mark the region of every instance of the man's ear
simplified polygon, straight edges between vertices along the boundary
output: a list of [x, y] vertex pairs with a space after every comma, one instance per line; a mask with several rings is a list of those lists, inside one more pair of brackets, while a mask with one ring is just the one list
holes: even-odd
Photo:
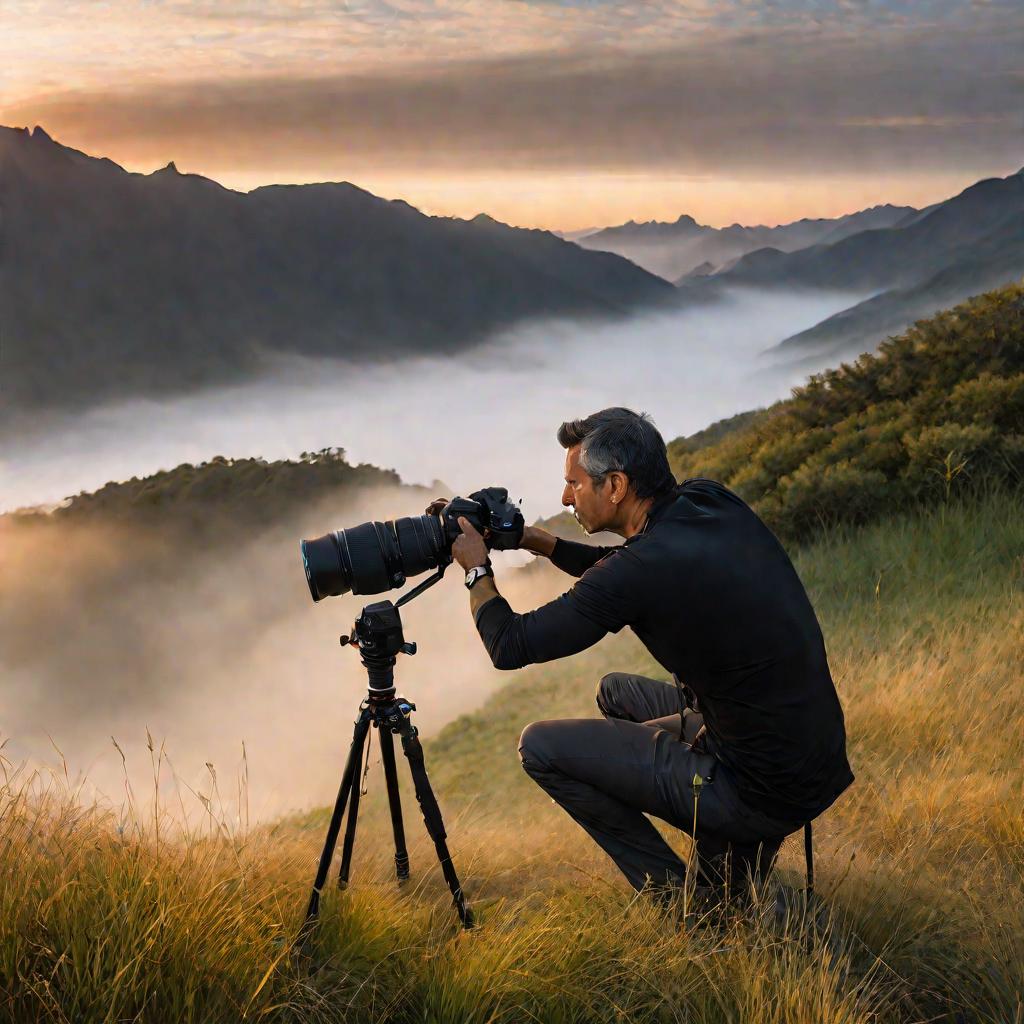
[[629, 484], [629, 480], [625, 473], [613, 469], [608, 475], [608, 479], [611, 485], [609, 496], [611, 500], [614, 504], [620, 504], [625, 498], [628, 491]]

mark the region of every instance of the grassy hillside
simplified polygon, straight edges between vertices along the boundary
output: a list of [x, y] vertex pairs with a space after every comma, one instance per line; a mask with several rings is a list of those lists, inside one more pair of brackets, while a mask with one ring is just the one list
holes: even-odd
[[[645, 650], [623, 633], [570, 660], [516, 673], [480, 710], [462, 714], [452, 686], [449, 724], [428, 745], [428, 764], [448, 825], [450, 847], [481, 927], [461, 933], [401, 767], [414, 878], [401, 892], [395, 886], [387, 810], [374, 747], [350, 890], [329, 893], [311, 960], [290, 956], [327, 824], [326, 808], [250, 829], [245, 812], [245, 780], [220, 779], [180, 798], [209, 810], [205, 822], [185, 828], [174, 805], [149, 812], [145, 794], [128, 791], [122, 806], [90, 807], [60, 769], [34, 777], [6, 762], [0, 791], [0, 1019], [13, 1022], [226, 1021], [556, 1024], [594, 1021], [813, 1024], [945, 1021], [949, 1024], [1024, 1022], [1024, 552], [1024, 488], [1020, 488], [1024, 398], [1024, 288], [983, 297], [914, 328], [875, 356], [814, 379], [790, 400], [671, 445], [678, 475], [715, 475], [742, 492], [789, 542], [822, 624], [847, 723], [856, 784], [816, 823], [818, 886], [832, 919], [825, 935], [798, 920], [785, 929], [774, 924], [770, 905], [716, 927], [681, 928], [632, 894], [607, 858], [519, 769], [516, 738], [530, 720], [596, 714], [593, 689], [604, 672], [621, 669], [658, 674]], [[219, 463], [79, 499], [47, 524], [47, 538], [118, 515], [159, 525], [161, 503], [211, 509], [223, 532], [261, 496], [262, 465], [241, 464], [246, 501], [233, 498]], [[89, 591], [79, 601], [52, 585], [68, 562], [67, 548], [49, 543], [31, 620], [94, 625]], [[289, 566], [269, 564], [255, 583], [249, 560], [227, 546], [233, 584], [293, 605], [298, 596], [268, 586], [277, 577], [300, 589], [289, 525]], [[294, 756], [309, 763], [336, 714], [309, 707], [309, 746]], [[355, 472], [329, 453], [311, 457], [294, 479]], [[400, 687], [413, 701], [427, 684], [419, 657], [399, 666]], [[784, 845], [779, 877], [800, 884], [799, 842]], [[31, 639], [26, 627], [2, 637], [29, 655], [54, 639]], [[110, 573], [138, 574], [120, 555], [110, 557]], [[335, 743], [338, 774], [349, 737], [347, 723]], [[129, 620], [139, 600], [131, 590], [117, 611]], [[685, 849], [685, 836], [665, 826], [670, 841]]]
[[[685, 933], [637, 901], [593, 843], [520, 772], [514, 745], [530, 719], [594, 713], [593, 689], [601, 674], [615, 668], [653, 669], [638, 647], [621, 635], [570, 661], [521, 672], [479, 712], [456, 719], [428, 747], [428, 764], [446, 815], [451, 848], [481, 923], [475, 933], [460, 933], [406, 786], [414, 881], [401, 893], [392, 884], [385, 798], [375, 770], [362, 812], [352, 888], [327, 900], [315, 964], [291, 961], [286, 945], [298, 926], [326, 822], [326, 811], [248, 832], [209, 787], [209, 826], [184, 840], [170, 837], [171, 823], [82, 808], [54, 781], [31, 785], [14, 773], [0, 791], [0, 1018], [12, 1021], [457, 1021], [755, 1021], [759, 1022], [1019, 1021], [1024, 1013], [1024, 745], [1018, 713], [1024, 698], [1024, 500], [995, 492], [982, 502], [951, 502], [869, 527], [842, 529], [800, 551], [796, 561], [821, 617], [848, 722], [856, 784], [817, 825], [819, 887], [835, 916], [832, 942], [808, 945], [800, 930], [780, 935], [760, 919]], [[798, 842], [784, 846], [782, 876], [799, 883]], [[401, 667], [405, 688], [416, 698], [415, 664]]]
[[1024, 479], [1024, 284], [990, 292], [915, 325], [905, 333], [882, 344], [879, 353], [812, 377], [794, 396], [749, 419], [735, 418], [717, 443], [698, 445], [684, 439], [670, 444], [670, 460], [678, 478], [706, 476], [721, 480], [739, 493], [785, 539], [800, 540], [841, 523], [857, 523], [885, 518], [895, 511], [928, 506], [995, 482], [1018, 487]]

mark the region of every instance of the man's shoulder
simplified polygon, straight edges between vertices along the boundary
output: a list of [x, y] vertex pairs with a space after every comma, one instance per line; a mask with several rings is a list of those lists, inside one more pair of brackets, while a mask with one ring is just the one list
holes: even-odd
[[707, 495], [717, 496], [736, 504], [747, 507], [746, 502], [721, 482], [711, 478], [697, 477], [686, 479], [679, 484], [676, 491], [680, 496]]

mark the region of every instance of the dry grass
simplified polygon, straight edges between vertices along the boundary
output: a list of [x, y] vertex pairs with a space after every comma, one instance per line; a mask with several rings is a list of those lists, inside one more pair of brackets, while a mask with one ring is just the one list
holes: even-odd
[[[597, 849], [522, 776], [515, 759], [514, 738], [530, 718], [592, 713], [593, 684], [610, 667], [650, 668], [635, 645], [620, 638], [567, 664], [534, 668], [430, 743], [427, 760], [446, 815], [453, 853], [481, 927], [460, 932], [409, 793], [405, 796], [414, 878], [401, 892], [392, 884], [384, 792], [374, 777], [362, 813], [352, 888], [328, 895], [311, 960], [290, 955], [322, 840], [324, 812], [248, 830], [219, 810], [201, 828], [174, 834], [170, 808], [157, 818], [80, 804], [61, 776], [27, 776], [9, 767], [0, 798], [0, 1016], [9, 1021], [353, 1021], [436, 1022], [743, 1021], [800, 1024], [938, 1020], [1024, 1024], [1024, 561], [1024, 502], [995, 494], [979, 506], [952, 507], [823, 541], [800, 553], [798, 565], [822, 618], [846, 712], [857, 783], [816, 827], [819, 885], [832, 915], [830, 928], [775, 924], [768, 898], [757, 914], [687, 929], [630, 893]], [[783, 854], [780, 877], [798, 885], [800, 853], [795, 842]]]

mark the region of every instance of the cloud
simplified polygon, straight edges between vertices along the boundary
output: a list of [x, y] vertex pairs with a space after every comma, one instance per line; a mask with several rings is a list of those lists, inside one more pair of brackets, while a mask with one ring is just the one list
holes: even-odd
[[[226, 0], [111, 0], [100, 19], [83, 0], [8, 0], [8, 31], [0, 34], [0, 124], [43, 125], [60, 141], [147, 172], [170, 161], [243, 189], [275, 181], [351, 180], [437, 212], [471, 214], [484, 209], [517, 223], [574, 226], [688, 210], [714, 223], [743, 217], [765, 220], [846, 212], [865, 201], [930, 202], [983, 176], [1010, 172], [1024, 163], [1024, 86], [1019, 57], [1024, 50], [1024, 13], [1017, 2], [806, 0], [652, 0], [628, 4], [601, 0]], [[688, 182], [729, 182], [730, 196], [703, 202]], [[577, 178], [610, 198], [577, 212]], [[811, 202], [800, 183], [835, 183], [833, 202]], [[563, 212], [551, 211], [551, 182], [560, 182]], [[653, 202], [635, 203], [640, 176]]]
[[905, 34], [820, 38], [787, 31], [738, 37], [718, 47], [682, 46], [637, 52], [590, 51], [442, 62], [409, 61], [381, 71], [239, 77], [64, 93], [6, 108], [7, 123], [39, 123], [90, 138], [101, 152], [117, 151], [130, 143], [138, 160], [168, 152], [186, 164], [258, 166], [271, 175], [319, 163], [357, 178], [367, 170], [412, 165], [423, 171], [512, 168], [613, 170], [756, 176], [769, 167], [773, 174], [849, 174], [899, 166], [908, 171], [975, 166], [981, 153], [995, 164], [1020, 162], [1024, 100], [1018, 60], [1024, 33], [988, 38], [976, 33], [955, 40], [926, 28]]

